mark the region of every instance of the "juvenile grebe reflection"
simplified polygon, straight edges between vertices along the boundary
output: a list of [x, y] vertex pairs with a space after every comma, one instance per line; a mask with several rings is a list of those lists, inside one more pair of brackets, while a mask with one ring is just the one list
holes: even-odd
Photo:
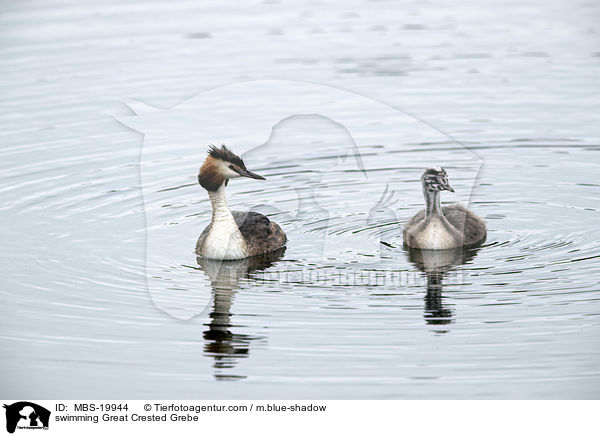
[[[405, 248], [410, 262], [414, 264], [420, 271], [424, 272], [427, 280], [427, 290], [425, 298], [424, 317], [427, 323], [431, 325], [444, 325], [452, 322], [453, 314], [453, 310], [444, 305], [444, 297], [442, 293], [443, 287], [443, 279], [454, 271], [456, 266], [462, 265], [473, 259], [477, 254], [479, 248], [470, 248], [460, 247], [449, 250], [425, 250]], [[435, 330], [439, 333], [444, 333], [448, 330]]]
[[260, 337], [232, 332], [229, 328], [236, 327], [231, 321], [233, 315], [231, 310], [235, 294], [240, 287], [239, 281], [248, 277], [252, 272], [266, 269], [283, 256], [286, 248], [261, 255], [239, 260], [223, 261], [197, 257], [197, 261], [200, 267], [207, 275], [211, 283], [213, 298], [212, 310], [209, 316], [208, 330], [203, 331], [203, 336], [205, 340], [205, 353], [214, 358], [215, 378], [220, 379], [246, 378], [242, 376], [224, 374], [220, 371], [234, 368], [240, 358], [248, 357], [250, 342], [264, 338]]

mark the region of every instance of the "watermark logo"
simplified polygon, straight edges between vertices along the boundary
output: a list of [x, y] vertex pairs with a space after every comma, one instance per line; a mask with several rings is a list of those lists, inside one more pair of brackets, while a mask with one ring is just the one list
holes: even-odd
[[6, 429], [8, 433], [14, 433], [16, 429], [23, 429], [30, 430], [41, 429], [48, 430], [50, 417], [51, 412], [45, 408], [35, 403], [25, 401], [21, 401], [8, 405], [4, 405], [6, 417]]

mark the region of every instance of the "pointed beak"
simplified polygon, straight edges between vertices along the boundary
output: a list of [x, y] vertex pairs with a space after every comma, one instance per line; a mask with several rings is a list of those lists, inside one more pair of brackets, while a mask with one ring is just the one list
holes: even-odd
[[441, 179], [438, 179], [440, 186], [442, 190], [446, 190], [451, 192], [455, 192], [455, 191], [449, 184], [447, 179], [445, 178]]
[[442, 185], [443, 190], [446, 190], [451, 192], [455, 192], [455, 190], [447, 183], [446, 183]]
[[245, 177], [261, 180], [266, 180], [265, 178], [255, 173], [251, 172], [247, 170], [240, 169], [236, 169], [236, 171], [240, 176]]

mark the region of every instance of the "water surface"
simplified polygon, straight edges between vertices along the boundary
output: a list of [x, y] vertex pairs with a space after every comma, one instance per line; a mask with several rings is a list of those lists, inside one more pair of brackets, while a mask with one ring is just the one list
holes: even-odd
[[[318, 3], [257, 2], [243, 6], [166, 2], [81, 4], [66, 2], [6, 2], [0, 11], [1, 211], [1, 371], [4, 397], [149, 398], [597, 398], [600, 387], [600, 235], [599, 37], [600, 8], [592, 2], [463, 2], [460, 7], [443, 2], [387, 2], [353, 1], [336, 7]], [[360, 148], [365, 171], [346, 158], [354, 143], [345, 130], [326, 118], [305, 116], [286, 120], [244, 156], [249, 167], [267, 175], [268, 182], [230, 183], [230, 203], [238, 208], [263, 207], [288, 232], [290, 243], [282, 256], [256, 264], [237, 262], [220, 271], [193, 256], [194, 237], [163, 245], [161, 255], [163, 276], [177, 278], [171, 299], [158, 308], [148, 291], [145, 264], [148, 227], [140, 176], [141, 135], [114, 119], [132, 114], [121, 99], [132, 98], [166, 109], [220, 85], [254, 79], [296, 80], [322, 84], [378, 100], [424, 122], [406, 137], [390, 141], [384, 123], [371, 125], [373, 141]], [[487, 221], [489, 233], [485, 245], [473, 252], [423, 259], [401, 248], [401, 225], [423, 205], [418, 178], [429, 162], [445, 164], [457, 193], [443, 196], [446, 201], [462, 200]], [[165, 176], [160, 192], [159, 232], [201, 231], [210, 217], [209, 200], [196, 184], [181, 185]], [[154, 157], [162, 172], [193, 179], [200, 162], [176, 155], [167, 146]], [[214, 297], [206, 310], [188, 321], [173, 315], [198, 311], [192, 294], [199, 280]], [[344, 108], [357, 123], [366, 120], [362, 106]], [[374, 255], [372, 241], [380, 237], [386, 244]]]

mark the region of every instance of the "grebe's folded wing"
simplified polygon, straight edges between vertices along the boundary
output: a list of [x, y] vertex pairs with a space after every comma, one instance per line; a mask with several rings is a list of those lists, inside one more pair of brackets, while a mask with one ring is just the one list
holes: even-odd
[[234, 211], [232, 213], [239, 229], [243, 236], [248, 240], [252, 238], [267, 238], [271, 235], [270, 220], [265, 216], [256, 212], [244, 212]]
[[485, 222], [475, 214], [456, 202], [456, 204], [442, 207], [442, 213], [453, 226], [463, 234], [464, 240], [464, 245], [472, 245], [481, 243], [485, 241], [487, 232]]
[[272, 222], [265, 216], [256, 212], [244, 212], [234, 211], [232, 213], [242, 235], [249, 245], [252, 251], [258, 253], [271, 251], [283, 247], [287, 241], [287, 238], [284, 232], [276, 223]]

